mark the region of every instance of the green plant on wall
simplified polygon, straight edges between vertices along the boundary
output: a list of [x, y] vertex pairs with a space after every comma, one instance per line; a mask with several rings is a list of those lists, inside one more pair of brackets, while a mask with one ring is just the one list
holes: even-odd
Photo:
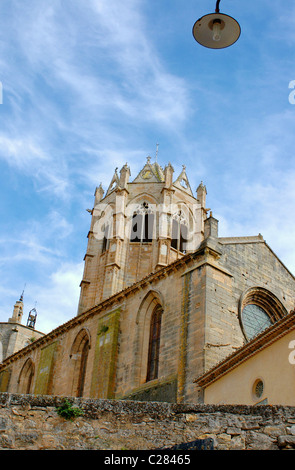
[[63, 404], [56, 408], [57, 413], [59, 416], [69, 420], [73, 420], [73, 419], [82, 415], [83, 415], [83, 410], [78, 407], [73, 405], [69, 400], [65, 399], [63, 403]]
[[99, 334], [103, 334], [107, 332], [109, 329], [109, 327], [105, 325], [103, 325], [100, 330], [99, 333]]

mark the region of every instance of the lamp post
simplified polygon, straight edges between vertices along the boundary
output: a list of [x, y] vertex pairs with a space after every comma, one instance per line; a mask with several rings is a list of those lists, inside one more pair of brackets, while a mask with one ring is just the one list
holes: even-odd
[[228, 47], [236, 42], [240, 36], [241, 30], [239, 23], [233, 18], [220, 12], [219, 8], [220, 0], [217, 0], [215, 13], [207, 14], [196, 21], [193, 27], [193, 36], [197, 42], [205, 47], [213, 49], [220, 49]]

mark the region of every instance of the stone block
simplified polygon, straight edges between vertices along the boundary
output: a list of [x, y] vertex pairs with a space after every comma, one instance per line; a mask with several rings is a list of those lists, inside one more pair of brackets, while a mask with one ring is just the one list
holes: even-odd
[[282, 435], [284, 436], [279, 436], [277, 440], [277, 443], [280, 448], [287, 447], [292, 446], [290, 447], [295, 447], [295, 436], [287, 435]]

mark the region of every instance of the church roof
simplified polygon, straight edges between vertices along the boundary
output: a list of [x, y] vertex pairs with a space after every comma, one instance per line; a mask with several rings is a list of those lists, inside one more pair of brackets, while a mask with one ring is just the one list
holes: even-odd
[[193, 193], [191, 189], [186, 172], [186, 168], [184, 164], [183, 167], [182, 171], [176, 180], [177, 181], [174, 181], [173, 185], [179, 189], [180, 189], [186, 192], [192, 196], [193, 196]]
[[147, 157], [147, 161], [143, 168], [139, 173], [135, 179], [134, 178], [133, 183], [138, 183], [144, 182], [142, 183], [151, 182], [164, 182], [164, 173], [162, 168], [157, 162], [151, 163], [151, 157]]
[[117, 172], [118, 168], [116, 168], [112, 179], [108, 188], [106, 192], [106, 196], [112, 192], [112, 191], [118, 187], [119, 183], [119, 177]]
[[[165, 181], [165, 177], [163, 168], [159, 165], [157, 161], [151, 164], [151, 157], [147, 156], [147, 161], [142, 170], [141, 170], [133, 181], [133, 183], [162, 183]], [[186, 168], [184, 164], [182, 170], [182, 171], [175, 181], [173, 182], [173, 186], [189, 194], [194, 197], [186, 172]]]

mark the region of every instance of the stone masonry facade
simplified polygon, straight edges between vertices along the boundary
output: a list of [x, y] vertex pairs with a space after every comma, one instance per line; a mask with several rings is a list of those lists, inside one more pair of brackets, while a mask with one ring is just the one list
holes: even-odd
[[[89, 346], [83, 397], [126, 399], [178, 402], [202, 402], [194, 381], [196, 377], [241, 346], [245, 341], [239, 319], [239, 308], [251, 285], [257, 286], [258, 268], [250, 273], [245, 280], [242, 271], [238, 277], [228, 262], [235, 263], [228, 253], [226, 265], [219, 251], [225, 246], [210, 237], [195, 253], [186, 255], [175, 262], [111, 297], [83, 314], [74, 318], [5, 360], [0, 367], [0, 391], [27, 393], [22, 387], [22, 375], [29, 360], [32, 372], [30, 393], [49, 395], [77, 396], [77, 377], [79, 373], [80, 355], [78, 346], [82, 337], [87, 337]], [[245, 247], [252, 252], [252, 259], [245, 252], [245, 265], [271, 262], [273, 267], [273, 278], [260, 278], [260, 288], [268, 301], [276, 298], [276, 311], [289, 312], [293, 306], [294, 279], [272, 253], [264, 242], [255, 240], [244, 245], [234, 245], [235, 252], [239, 249], [244, 251]], [[145, 382], [148, 350], [148, 335], [151, 312], [159, 302], [163, 307], [160, 350], [159, 375], [157, 379]], [[276, 296], [263, 286], [263, 280], [270, 285]], [[229, 254], [230, 247], [226, 245]]]

